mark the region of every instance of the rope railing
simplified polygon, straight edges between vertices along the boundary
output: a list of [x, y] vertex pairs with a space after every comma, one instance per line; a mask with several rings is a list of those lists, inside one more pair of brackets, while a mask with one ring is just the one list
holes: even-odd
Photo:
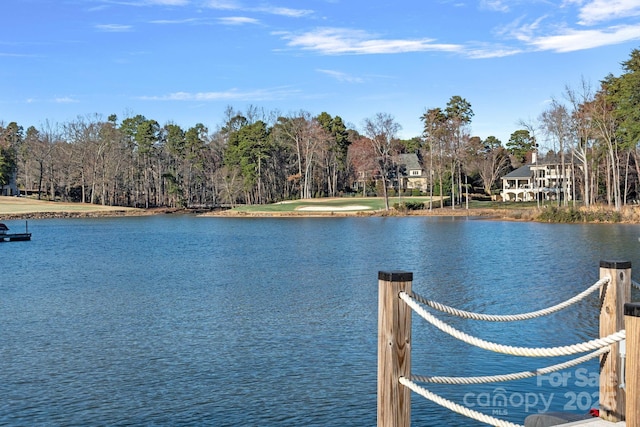
[[595, 350], [623, 340], [626, 332], [622, 330], [608, 336], [582, 343], [565, 346], [546, 348], [535, 348], [510, 346], [491, 342], [472, 336], [456, 329], [437, 318], [428, 312], [413, 299], [410, 295], [405, 292], [400, 292], [399, 297], [415, 312], [438, 329], [466, 343], [489, 351], [516, 356], [537, 357], [546, 357], [565, 356]]
[[500, 427], [525, 427], [522, 425], [513, 423], [493, 417], [471, 409], [446, 399], [436, 394], [431, 392], [425, 388], [418, 385], [414, 382], [406, 378], [402, 377], [398, 382], [421, 396], [435, 403], [461, 415], [465, 416], [490, 425]]
[[[379, 356], [379, 386], [378, 417], [380, 426], [397, 425], [410, 426], [410, 406], [405, 405], [412, 391], [451, 411], [486, 424], [503, 427], [524, 427], [519, 424], [499, 419], [451, 401], [430, 391], [417, 383], [459, 385], [482, 384], [518, 380], [545, 375], [570, 368], [593, 359], [600, 357], [600, 378], [617, 378], [624, 373], [624, 359], [621, 355], [618, 343], [626, 339], [628, 333], [630, 342], [639, 343], [640, 328], [640, 304], [627, 313], [627, 305], [620, 311], [620, 301], [628, 302], [630, 285], [640, 290], [640, 283], [631, 279], [631, 264], [626, 261], [600, 261], [600, 280], [571, 298], [547, 308], [520, 314], [485, 314], [462, 310], [426, 298], [410, 290], [414, 274], [398, 271], [379, 273], [380, 291], [379, 332]], [[530, 357], [556, 357], [588, 353], [563, 362], [532, 370], [496, 375], [470, 376], [426, 376], [413, 374], [405, 352], [410, 348], [411, 315], [413, 311], [439, 330], [461, 341], [485, 350], [508, 355]], [[544, 348], [520, 347], [496, 343], [462, 332], [434, 315], [429, 308], [450, 315], [466, 319], [497, 322], [507, 322], [534, 319], [560, 311], [585, 299], [600, 289], [600, 338], [576, 344]], [[625, 415], [624, 403], [616, 388], [610, 391], [600, 385], [600, 402], [606, 402], [605, 410], [599, 412], [602, 419], [617, 422]], [[636, 354], [636, 359], [640, 359], [640, 349], [628, 347], [626, 352]], [[639, 318], [635, 323], [624, 325], [634, 316]], [[629, 389], [637, 389], [640, 396], [640, 386], [634, 383]], [[633, 412], [640, 418], [640, 412], [635, 408]], [[380, 370], [380, 366], [394, 368]], [[628, 416], [629, 407], [627, 403], [626, 410]], [[409, 310], [401, 307], [404, 303]]]
[[411, 375], [411, 380], [416, 382], [442, 384], [457, 385], [481, 384], [485, 383], [502, 382], [524, 379], [542, 375], [546, 375], [555, 372], [573, 367], [606, 353], [610, 352], [610, 347], [607, 346], [586, 355], [561, 363], [530, 371], [525, 371], [514, 373], [490, 376], [461, 377], [431, 376]]
[[527, 313], [507, 315], [500, 315], [477, 313], [457, 309], [426, 298], [414, 292], [412, 294], [415, 300], [436, 310], [452, 315], [467, 319], [496, 322], [509, 322], [533, 319], [554, 313], [570, 306], [582, 300], [596, 291], [612, 280], [609, 276], [601, 279], [584, 291], [569, 299], [556, 305], [543, 309]]

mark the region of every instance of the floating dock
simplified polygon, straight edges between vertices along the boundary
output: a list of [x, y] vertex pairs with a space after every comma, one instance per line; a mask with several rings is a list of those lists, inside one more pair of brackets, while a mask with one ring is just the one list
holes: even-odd
[[4, 223], [0, 223], [0, 242], [13, 241], [27, 241], [31, 240], [31, 233], [28, 232], [28, 224], [25, 223], [25, 233], [8, 233], [9, 229]]
[[13, 241], [27, 241], [31, 240], [31, 233], [15, 233], [13, 234], [0, 234], [0, 242]]

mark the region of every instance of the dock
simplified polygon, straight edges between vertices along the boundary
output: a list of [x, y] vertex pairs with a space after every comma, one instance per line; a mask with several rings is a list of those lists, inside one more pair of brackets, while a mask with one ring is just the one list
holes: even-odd
[[31, 240], [31, 233], [14, 233], [12, 234], [0, 234], [0, 242], [13, 241], [27, 241]]
[[626, 421], [616, 422], [611, 422], [603, 420], [599, 418], [593, 418], [593, 419], [578, 421], [566, 424], [562, 424], [557, 427], [572, 427], [576, 426], [597, 427], [612, 427], [616, 426], [621, 427], [626, 427]]
[[10, 241], [8, 242], [15, 241], [31, 241], [31, 233], [28, 232], [28, 225], [29, 224], [25, 223], [25, 233], [8, 233], [9, 229], [4, 223], [0, 223], [0, 243]]
[[[640, 284], [631, 279], [631, 261], [600, 261], [599, 280], [581, 292], [556, 305], [527, 313], [502, 315], [468, 312], [433, 301], [412, 291], [413, 273], [405, 271], [378, 271], [378, 427], [409, 427], [411, 418], [411, 391], [451, 411], [491, 426], [508, 427], [539, 427], [562, 426], [612, 427], [619, 426], [640, 427], [640, 330], [640, 302], [631, 302], [631, 286], [640, 289]], [[467, 403], [463, 404], [447, 399], [425, 388], [422, 384], [429, 383], [456, 385], [498, 382], [535, 377], [567, 369], [594, 358], [599, 358], [599, 407], [588, 411], [593, 418], [584, 419], [580, 416], [558, 416], [554, 413], [527, 415], [523, 425], [493, 417], [508, 405], [506, 397], [501, 401], [494, 398], [492, 414], [477, 410]], [[548, 357], [567, 356], [591, 352], [565, 362], [532, 370], [499, 375], [470, 377], [418, 375], [411, 371], [411, 313], [414, 312], [436, 329], [470, 345], [501, 354], [524, 357]], [[526, 320], [553, 314], [582, 300], [595, 292], [599, 292], [599, 337], [581, 343], [562, 346], [536, 348], [505, 345], [472, 336], [453, 327], [430, 312], [438, 311], [466, 319], [489, 321], [511, 321]]]

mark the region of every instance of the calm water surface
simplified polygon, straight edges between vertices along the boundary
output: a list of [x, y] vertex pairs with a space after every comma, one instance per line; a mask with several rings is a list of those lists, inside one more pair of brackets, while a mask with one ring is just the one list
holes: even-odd
[[[414, 271], [414, 289], [425, 296], [463, 309], [494, 313], [517, 313], [547, 307], [572, 296], [597, 281], [600, 259], [624, 259], [638, 265], [640, 227], [620, 225], [557, 225], [443, 218], [342, 218], [242, 219], [158, 216], [138, 218], [76, 219], [29, 221], [33, 241], [0, 244], [0, 425], [61, 425], [367, 426], [376, 424], [377, 322], [377, 271], [386, 269]], [[520, 424], [527, 415], [545, 410], [569, 410], [580, 413], [597, 404], [597, 386], [578, 380], [598, 374], [596, 361], [572, 370], [565, 389], [549, 378], [478, 386], [426, 386], [448, 398]], [[425, 375], [487, 375], [532, 369], [556, 363], [564, 359], [527, 359], [496, 355], [455, 341], [414, 316], [413, 372]], [[580, 342], [597, 336], [597, 297], [593, 297], [560, 314], [518, 324], [487, 324], [443, 317], [455, 327], [494, 342], [524, 346], [553, 346]], [[480, 426], [413, 394], [412, 415], [414, 426]], [[14, 231], [23, 228], [22, 221], [7, 222]], [[503, 397], [509, 405], [499, 406]]]

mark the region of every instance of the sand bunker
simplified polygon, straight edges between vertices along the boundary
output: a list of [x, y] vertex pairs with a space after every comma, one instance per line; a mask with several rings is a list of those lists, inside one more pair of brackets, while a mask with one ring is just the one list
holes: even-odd
[[369, 210], [372, 208], [368, 206], [358, 205], [336, 206], [327, 206], [320, 205], [316, 206], [301, 206], [295, 210], [302, 211], [314, 211], [327, 212], [334, 211], [332, 212], [347, 211], [354, 211]]

